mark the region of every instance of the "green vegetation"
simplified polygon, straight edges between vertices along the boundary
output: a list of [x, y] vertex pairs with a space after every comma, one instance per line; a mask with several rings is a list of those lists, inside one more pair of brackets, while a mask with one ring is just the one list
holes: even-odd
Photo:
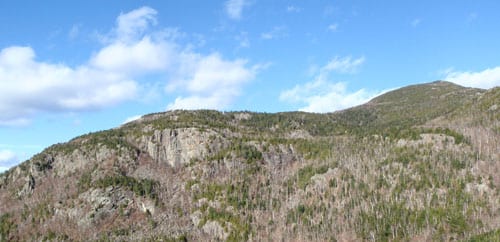
[[0, 241], [10, 241], [10, 235], [16, 227], [16, 225], [12, 218], [12, 216], [10, 213], [7, 213], [0, 215]]
[[465, 143], [466, 144], [470, 144], [470, 142], [469, 140], [465, 138], [465, 136], [455, 131], [451, 130], [448, 128], [436, 128], [434, 129], [424, 129], [424, 131], [422, 132], [429, 133], [442, 134], [453, 137], [454, 139], [454, 143], [458, 145], [459, 144]]
[[33, 160], [33, 164], [39, 172], [40, 171], [46, 171], [52, 169], [52, 164], [54, 160], [53, 157], [45, 155], [39, 155], [40, 159], [35, 159]]
[[[231, 116], [217, 111], [211, 110], [204, 110], [188, 111], [179, 110], [170, 112], [168, 117], [156, 119], [145, 123], [153, 125], [154, 128], [158, 130], [169, 129], [185, 128], [198, 127], [203, 129], [208, 128], [222, 129], [232, 127], [227, 124], [231, 120]], [[143, 117], [146, 118], [156, 115], [162, 115], [157, 113], [147, 115]]]
[[230, 145], [230, 146], [226, 148], [221, 150], [212, 156], [208, 157], [208, 160], [213, 161], [220, 161], [224, 159], [235, 159], [240, 158], [244, 160], [248, 164], [252, 164], [262, 159], [262, 153], [254, 146], [246, 144], [240, 139], [232, 139]]
[[129, 190], [133, 191], [137, 196], [147, 197], [151, 199], [157, 200], [156, 187], [158, 187], [158, 183], [153, 180], [149, 179], [138, 179], [131, 177], [122, 175], [120, 176], [106, 176], [105, 178], [97, 180], [93, 186], [100, 188], [105, 188], [111, 186], [118, 187], [122, 187]]
[[[194, 194], [194, 199], [198, 200], [202, 198], [206, 198], [210, 201], [217, 201], [221, 202], [221, 208], [215, 208], [205, 205], [201, 209], [204, 214], [198, 226], [201, 227], [209, 221], [216, 221], [227, 230], [230, 228], [230, 233], [227, 241], [247, 241], [252, 230], [248, 220], [252, 217], [241, 217], [234, 213], [226, 210], [229, 205], [238, 210], [248, 209], [252, 209], [256, 208], [260, 205], [262, 208], [262, 200], [256, 199], [257, 200], [250, 199], [249, 190], [249, 185], [250, 181], [242, 181], [235, 184], [216, 184], [212, 183], [208, 184], [200, 184], [200, 192]], [[197, 181], [191, 181], [186, 184], [197, 184]], [[231, 227], [227, 227], [229, 223]]]
[[43, 237], [41, 240], [42, 241], [67, 241], [69, 240], [69, 236], [65, 234], [58, 234], [51, 230], [49, 230]]
[[[145, 241], [217, 240], [203, 227], [214, 220], [228, 236], [227, 241], [274, 241], [326, 241], [330, 240], [405, 241], [417, 240], [450, 241], [454, 240], [487, 241], [500, 241], [500, 231], [493, 222], [499, 219], [497, 204], [499, 194], [497, 158], [499, 127], [497, 107], [500, 88], [487, 91], [463, 88], [444, 82], [411, 86], [385, 94], [362, 106], [327, 114], [296, 112], [281, 113], [219, 112], [210, 110], [176, 111], [147, 115], [142, 119], [111, 130], [93, 133], [76, 138], [67, 143], [52, 146], [17, 169], [1, 176], [0, 190], [14, 196], [7, 203], [13, 211], [0, 216], [0, 235], [3, 240], [72, 240], [87, 232], [72, 223], [77, 235], [53, 229], [66, 221], [65, 213], [91, 214], [89, 228], [98, 231], [89, 240], [118, 241], [146, 234]], [[172, 136], [180, 134], [186, 128], [202, 132], [201, 143], [185, 146], [182, 142], [170, 144], [182, 155], [188, 154], [191, 160], [189, 165], [173, 167], [153, 157], [165, 147], [151, 147], [152, 135], [169, 128]], [[156, 201], [154, 212], [145, 212], [119, 200], [110, 211], [92, 212], [85, 192], [93, 188], [107, 189], [111, 187], [120, 188], [117, 193], [129, 201], [141, 196]], [[85, 157], [86, 167], [64, 177], [57, 173], [54, 162], [70, 162], [73, 157]], [[30, 178], [36, 179], [37, 187], [30, 196], [16, 196]], [[33, 227], [33, 232], [23, 231], [29, 226]], [[145, 177], [160, 177], [156, 181]]]
[[471, 242], [487, 242], [496, 241], [500, 241], [500, 229], [498, 229], [485, 233], [473, 236], [467, 241]]
[[145, 241], [150, 242], [185, 242], [189, 241], [188, 238], [189, 237], [185, 234], [183, 234], [176, 237], [175, 236], [159, 235], [155, 235], [145, 240]]
[[303, 154], [304, 158], [310, 160], [319, 160], [324, 161], [331, 157], [332, 153], [332, 146], [335, 145], [328, 140], [321, 140], [315, 141], [303, 139], [294, 139], [288, 141], [296, 148], [299, 153]]
[[397, 147], [392, 150], [390, 157], [386, 159], [384, 163], [381, 163], [384, 165], [389, 164], [393, 162], [398, 162], [406, 166], [411, 163], [417, 161], [417, 156], [420, 152], [416, 149], [408, 147]]
[[[329, 167], [325, 165], [320, 167], [307, 166], [298, 170], [298, 172], [296, 178], [296, 185], [301, 189], [305, 189], [306, 187], [310, 182], [311, 177], [317, 174], [323, 174], [327, 172]], [[291, 184], [293, 184], [293, 178], [289, 183], [289, 189], [291, 189]]]
[[50, 204], [46, 201], [38, 203], [31, 211], [32, 221], [31, 219], [32, 224], [38, 223], [42, 223], [47, 220], [53, 215], [54, 211]]
[[250, 225], [246, 221], [242, 221], [240, 217], [235, 215], [234, 214], [221, 209], [217, 209], [212, 207], [208, 207], [206, 216], [204, 216], [200, 222], [199, 227], [201, 227], [209, 221], [216, 221], [220, 224], [227, 229], [226, 223], [231, 223], [231, 232], [227, 240], [230, 241], [247, 241], [251, 232]]
[[291, 224], [300, 222], [301, 224], [306, 225], [310, 225], [310, 221], [317, 210], [313, 207], [307, 206], [300, 204], [294, 209], [290, 211], [287, 215], [287, 224]]
[[80, 192], [86, 191], [91, 187], [92, 177], [92, 171], [87, 171], [83, 173], [77, 183], [77, 187]]
[[409, 209], [404, 202], [395, 202], [385, 203], [376, 204], [372, 212], [368, 212], [362, 211], [359, 216], [361, 226], [357, 228], [359, 234], [365, 239], [370, 239], [374, 235], [374, 239], [378, 241], [401, 240], [412, 234], [420, 234], [424, 229], [435, 228], [436, 232], [433, 238], [441, 240], [447, 235], [454, 234], [459, 237], [463, 238], [465, 233], [468, 232], [476, 221], [472, 221], [468, 220], [466, 215], [462, 213], [464, 204], [449, 206], [428, 207], [420, 210]]

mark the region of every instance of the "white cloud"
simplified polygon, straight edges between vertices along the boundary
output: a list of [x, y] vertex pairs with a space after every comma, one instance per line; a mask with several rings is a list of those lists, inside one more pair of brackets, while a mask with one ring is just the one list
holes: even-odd
[[0, 115], [0, 126], [19, 127], [26, 126], [30, 124], [31, 122], [31, 120], [27, 118], [9, 118], [1, 117]]
[[261, 33], [261, 39], [268, 40], [282, 38], [287, 36], [287, 31], [286, 27], [282, 26], [277, 26], [272, 29], [272, 30], [267, 32]]
[[364, 63], [366, 58], [362, 57], [353, 60], [350, 56], [342, 58], [336, 57], [320, 68], [314, 68], [315, 72], [313, 80], [302, 85], [297, 85], [291, 89], [283, 91], [280, 95], [280, 100], [292, 103], [299, 103], [305, 105], [298, 110], [309, 112], [330, 112], [347, 108], [365, 103], [374, 97], [381, 94], [382, 92], [369, 91], [362, 89], [351, 92], [347, 90], [347, 83], [343, 82], [330, 82], [330, 76], [332, 72], [343, 73], [354, 73], [360, 65]]
[[268, 32], [264, 33], [262, 33], [261, 36], [262, 39], [264, 39], [268, 40], [273, 38], [274, 36], [273, 37], [272, 33]]
[[[183, 47], [175, 41], [180, 34], [175, 30], [165, 29], [153, 32], [150, 28], [157, 23], [155, 10], [147, 6], [129, 12], [120, 14], [117, 18], [115, 27], [106, 35], [102, 36], [103, 44], [102, 48], [91, 55], [88, 61], [78, 66], [69, 66], [62, 63], [51, 63], [37, 60], [35, 52], [31, 47], [21, 46], [7, 47], [0, 51], [0, 126], [27, 125], [34, 115], [47, 112], [58, 113], [100, 109], [138, 98], [142, 94], [154, 93], [148, 90], [158, 85], [138, 82], [144, 75], [161, 75], [173, 79], [168, 85], [172, 91], [180, 91], [187, 95], [177, 98], [176, 105], [168, 105], [174, 108], [181, 107], [188, 102], [190, 107], [195, 107], [199, 98], [211, 98], [212, 108], [224, 107], [238, 96], [242, 85], [254, 78], [256, 71], [255, 67], [247, 67], [247, 61], [239, 59], [233, 60], [224, 59], [220, 54], [204, 55], [196, 53], [189, 44]], [[198, 102], [202, 107], [207, 104]]]
[[139, 119], [143, 116], [141, 115], [134, 115], [136, 116], [132, 116], [125, 119], [125, 121], [121, 124], [125, 124]]
[[352, 59], [349, 55], [348, 57], [340, 58], [342, 57], [336, 57], [328, 62], [322, 69], [323, 72], [328, 71], [335, 71], [341, 73], [353, 73], [357, 71], [357, 68], [365, 62], [365, 57], [361, 57], [356, 59]]
[[16, 47], [7, 47], [0, 51], [0, 124], [7, 125], [25, 124], [31, 115], [40, 112], [47, 111], [51, 112], [87, 110], [109, 106], [134, 97], [137, 86], [135, 82], [120, 73], [83, 66], [72, 68], [62, 64], [55, 64], [35, 61], [35, 51], [29, 47]]
[[245, 82], [253, 78], [254, 74], [253, 72], [245, 68], [246, 60], [224, 61], [220, 55], [216, 53], [205, 57], [200, 57], [196, 64], [195, 69], [190, 80], [188, 82], [188, 90], [194, 92], [212, 93], [221, 87], [226, 87]]
[[198, 54], [188, 53], [183, 56], [183, 67], [179, 74], [181, 78], [173, 83], [172, 89], [183, 89], [190, 95], [187, 97], [179, 97], [172, 103], [168, 105], [168, 109], [195, 109], [199, 108], [212, 109], [221, 109], [226, 107], [239, 95], [243, 85], [254, 78], [260, 66], [247, 67], [247, 61], [242, 59], [231, 60], [224, 60], [220, 54], [216, 53], [207, 56], [203, 56]]
[[116, 21], [116, 26], [111, 33], [104, 37], [106, 45], [89, 60], [89, 65], [96, 68], [123, 73], [134, 74], [156, 71], [166, 70], [168, 66], [172, 64], [172, 59], [175, 58], [176, 44], [172, 41], [179, 33], [175, 30], [167, 30], [154, 32], [150, 31], [150, 27], [157, 24], [156, 16], [157, 11], [149, 7], [142, 7], [126, 13], [120, 14]]
[[40, 145], [31, 144], [23, 145], [16, 145], [0, 143], [0, 150], [3, 149], [8, 149], [12, 151], [12, 149], [21, 149], [19, 148], [26, 149], [34, 149], [38, 150], [44, 148], [44, 146]]
[[500, 86], [500, 65], [499, 67], [489, 68], [485, 70], [478, 72], [466, 72], [454, 71], [451, 69], [446, 70], [446, 75], [443, 79], [450, 82], [456, 83], [456, 84], [468, 87], [482, 88], [486, 89], [498, 86]]
[[15, 153], [9, 150], [0, 150], [0, 163], [3, 164], [6, 162], [10, 162], [17, 159]]
[[70, 39], [74, 39], [78, 37], [80, 30], [80, 25], [73, 25], [69, 32], [68, 31], [68, 36]]
[[121, 13], [116, 21], [117, 26], [115, 32], [116, 30], [116, 37], [121, 41], [133, 41], [137, 36], [141, 36], [151, 25], [155, 25], [157, 22], [156, 17], [157, 11], [149, 7], [145, 6], [140, 8], [133, 10], [127, 13]]
[[0, 172], [2, 172], [19, 163], [19, 160], [15, 153], [9, 150], [0, 150]]
[[332, 23], [334, 24], [330, 24], [328, 27], [328, 31], [329, 30], [334, 32], [337, 31], [338, 27], [338, 24], [336, 23]]
[[230, 93], [227, 96], [222, 93], [216, 93], [206, 96], [201, 96], [193, 95], [186, 97], [177, 97], [174, 102], [168, 105], [167, 110], [175, 110], [182, 109], [186, 110], [201, 109], [220, 109], [228, 105], [231, 101], [227, 98], [233, 98], [234, 93]]
[[235, 19], [240, 19], [242, 15], [242, 11], [245, 6], [249, 4], [243, 0], [228, 0], [225, 4], [225, 8], [226, 12], [230, 18]]
[[171, 44], [163, 40], [159, 41], [152, 40], [151, 36], [145, 36], [144, 38], [136, 42], [131, 43], [117, 42], [110, 44], [102, 49], [90, 60], [90, 64], [96, 68], [124, 73], [123, 72], [131, 74], [145, 72], [165, 70], [172, 62], [171, 58], [175, 55], [174, 46]]
[[306, 105], [298, 110], [302, 111], [322, 113], [344, 109], [365, 103], [374, 97], [381, 94], [378, 92], [372, 92], [362, 89], [352, 92], [347, 91], [347, 84], [344, 82], [339, 82], [335, 83], [320, 79], [316, 79], [315, 81], [309, 82], [303, 85], [297, 85], [292, 89], [282, 92], [280, 96], [280, 100], [295, 103], [303, 103]]
[[297, 13], [301, 11], [301, 8], [298, 7], [293, 5], [289, 5], [291, 6], [287, 6], [286, 11], [290, 13]]
[[[149, 27], [156, 22], [156, 11], [148, 7], [143, 7], [127, 13], [122, 13], [117, 19], [115, 29], [105, 39], [106, 45], [91, 57], [88, 62], [78, 66], [71, 67], [61, 63], [50, 63], [36, 60], [36, 53], [31, 47], [21, 46], [15, 46], [4, 48], [0, 53], [0, 125], [20, 125], [28, 123], [31, 116], [41, 112], [70, 112], [97, 109], [110, 106], [136, 97], [139, 84], [135, 79], [142, 74], [165, 70], [170, 63], [173, 46], [164, 38], [146, 33]], [[74, 26], [70, 32], [70, 37], [76, 35], [79, 27]]]

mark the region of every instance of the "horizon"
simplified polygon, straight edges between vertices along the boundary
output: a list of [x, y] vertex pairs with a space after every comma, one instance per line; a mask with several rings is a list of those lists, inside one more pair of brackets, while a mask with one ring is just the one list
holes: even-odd
[[0, 79], [0, 172], [20, 163], [49, 146], [83, 134], [116, 127], [142, 115], [180, 109], [208, 109], [220, 111], [243, 110], [269, 113], [302, 111], [316, 113], [329, 113], [360, 105], [388, 91], [407, 86], [443, 80], [467, 87], [489, 89], [500, 85], [500, 61], [495, 54], [500, 52], [499, 33], [495, 28], [500, 19], [496, 11], [500, 6], [495, 0], [458, 4], [454, 1], [406, 3], [395, 1], [372, 2], [328, 1], [303, 2], [293, 1], [224, 0], [211, 2], [185, 1], [123, 1], [119, 5], [95, 1], [34, 3], [23, 1], [0, 3]]

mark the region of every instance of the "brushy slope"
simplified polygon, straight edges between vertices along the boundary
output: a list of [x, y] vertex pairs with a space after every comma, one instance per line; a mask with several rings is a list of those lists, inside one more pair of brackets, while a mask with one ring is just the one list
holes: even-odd
[[221, 112], [208, 110], [167, 112], [147, 115], [136, 121], [114, 129], [81, 136], [66, 143], [53, 146], [0, 176], [0, 240], [56, 240], [197, 241], [201, 240], [256, 241], [294, 240], [333, 241], [455, 240], [492, 241], [499, 239], [500, 217], [500, 88], [487, 90], [464, 88], [445, 81], [401, 88], [376, 98], [364, 105], [335, 113], [317, 114], [298, 112], [285, 113]]

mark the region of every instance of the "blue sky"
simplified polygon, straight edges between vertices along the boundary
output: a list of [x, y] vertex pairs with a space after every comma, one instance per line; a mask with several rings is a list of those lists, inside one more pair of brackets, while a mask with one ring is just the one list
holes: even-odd
[[175, 109], [189, 109], [246, 110], [264, 112], [295, 111], [330, 112], [361, 104], [385, 91], [411, 84], [429, 82], [440, 79], [471, 87], [488, 88], [500, 85], [500, 18], [498, 1], [318, 1], [244, 0], [203, 1], [32, 1], [0, 1], [0, 171], [27, 159], [51, 144], [63, 142], [81, 134], [111, 128], [144, 114]]

